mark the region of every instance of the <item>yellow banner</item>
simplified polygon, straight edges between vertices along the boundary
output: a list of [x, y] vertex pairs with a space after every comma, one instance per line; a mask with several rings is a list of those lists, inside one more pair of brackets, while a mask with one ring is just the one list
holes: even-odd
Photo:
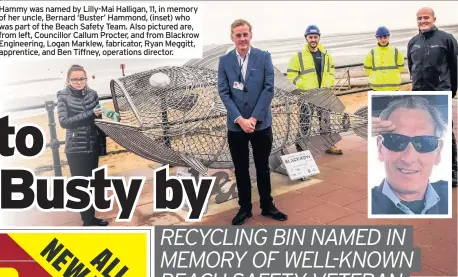
[[[21, 247], [52, 276], [77, 276], [104, 277], [108, 276], [113, 277], [140, 277], [147, 276], [148, 258], [148, 237], [146, 233], [32, 233], [10, 233], [9, 236]], [[0, 276], [17, 276], [15, 275], [3, 275], [0, 270]]]

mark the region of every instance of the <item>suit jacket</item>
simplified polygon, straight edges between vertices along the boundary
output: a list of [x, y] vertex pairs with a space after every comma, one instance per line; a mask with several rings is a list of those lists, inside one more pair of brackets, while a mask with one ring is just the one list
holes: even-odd
[[272, 116], [270, 107], [274, 94], [274, 71], [271, 56], [268, 52], [252, 47], [249, 57], [244, 85], [245, 91], [234, 88], [234, 82], [238, 82], [241, 80], [240, 75], [240, 65], [238, 61], [235, 49], [220, 58], [218, 72], [218, 89], [220, 97], [226, 108], [227, 112], [227, 126], [230, 131], [244, 131], [238, 124], [234, 123], [235, 119], [241, 116], [246, 119], [253, 117], [257, 119], [255, 130], [261, 130], [270, 127], [272, 123]]

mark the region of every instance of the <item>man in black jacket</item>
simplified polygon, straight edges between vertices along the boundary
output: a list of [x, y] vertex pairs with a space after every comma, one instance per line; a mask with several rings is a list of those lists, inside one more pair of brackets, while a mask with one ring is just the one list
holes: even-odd
[[[419, 30], [419, 34], [414, 37], [409, 41], [407, 49], [408, 65], [412, 80], [412, 91], [452, 91], [452, 98], [455, 97], [457, 90], [457, 68], [458, 44], [456, 39], [450, 34], [440, 30], [434, 25], [436, 19], [434, 12], [431, 8], [421, 8], [417, 13], [417, 23]], [[454, 133], [452, 131], [452, 155], [453, 171], [452, 186], [457, 187], [457, 171], [458, 167], [457, 160], [457, 152], [456, 141]]]

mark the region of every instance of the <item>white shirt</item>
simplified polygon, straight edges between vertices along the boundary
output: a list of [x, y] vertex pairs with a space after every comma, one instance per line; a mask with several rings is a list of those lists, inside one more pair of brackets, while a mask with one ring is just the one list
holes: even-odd
[[249, 57], [251, 51], [251, 47], [250, 47], [245, 57], [245, 59], [243, 59], [240, 55], [236, 49], [236, 53], [239, 66], [239, 68], [242, 67], [242, 72], [243, 80], [245, 80], [245, 79], [247, 68]]
[[[240, 65], [242, 67], [241, 69], [242, 73], [243, 81], [245, 80], [247, 68], [249, 57], [251, 50], [251, 45], [245, 57], [245, 59], [243, 59], [240, 55], [237, 50], [235, 50], [237, 57], [237, 59], [239, 67], [240, 69]], [[234, 123], [236, 123], [238, 119], [242, 117], [243, 116], [240, 116], [235, 119]]]

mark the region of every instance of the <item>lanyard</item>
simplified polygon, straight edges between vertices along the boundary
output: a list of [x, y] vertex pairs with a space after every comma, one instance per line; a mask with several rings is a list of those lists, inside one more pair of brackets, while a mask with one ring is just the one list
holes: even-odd
[[244, 78], [242, 73], [242, 69], [246, 59], [248, 56], [248, 52], [243, 60], [241, 58], [240, 56], [240, 60], [242, 60], [242, 61], [240, 65], [239, 63], [240, 67], [240, 79], [239, 81], [244, 83]]

